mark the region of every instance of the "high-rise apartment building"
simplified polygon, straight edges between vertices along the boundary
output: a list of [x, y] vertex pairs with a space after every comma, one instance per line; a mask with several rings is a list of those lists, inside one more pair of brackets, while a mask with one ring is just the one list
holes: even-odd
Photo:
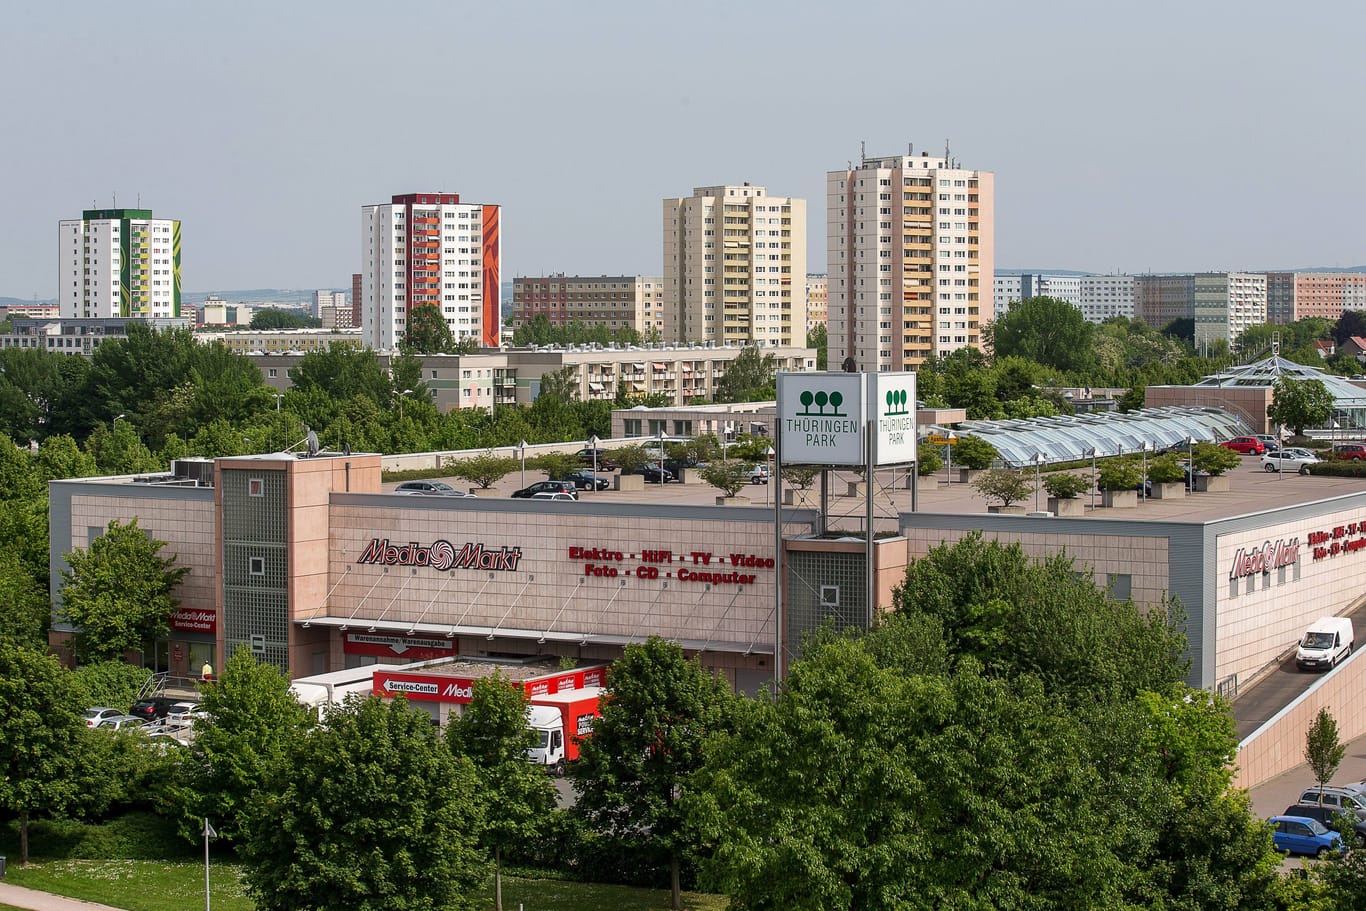
[[703, 342], [749, 344], [767, 347], [804, 345], [807, 322], [806, 277], [806, 200], [797, 198], [768, 196], [765, 187], [748, 185], [699, 187], [688, 197], [666, 199], [663, 203], [664, 318], [663, 337], [666, 342]]
[[[1366, 273], [1354, 272], [1282, 272], [1267, 273], [1268, 289], [1268, 318], [1270, 322], [1287, 323], [1306, 318], [1318, 317], [1336, 321], [1348, 310], [1366, 310]], [[1288, 284], [1290, 288], [1288, 295], [1285, 289]]]
[[115, 317], [178, 318], [181, 314], [181, 229], [179, 220], [153, 218], [151, 209], [86, 209], [80, 219], [62, 219], [59, 228], [59, 307], [63, 318], [108, 318]]
[[1078, 304], [1086, 321], [1097, 323], [1116, 317], [1133, 318], [1135, 311], [1135, 292], [1136, 284], [1134, 276], [1125, 274], [1089, 275], [1080, 277], [1080, 293]]
[[924, 154], [862, 159], [858, 166], [827, 173], [827, 209], [829, 365], [836, 370], [850, 357], [861, 371], [901, 371], [962, 348], [981, 346], [981, 327], [993, 318], [994, 236], [994, 173], [961, 168], [955, 160]]
[[1135, 317], [1153, 328], [1162, 329], [1174, 320], [1192, 318], [1194, 302], [1193, 274], [1143, 274], [1135, 276]]
[[497, 347], [500, 335], [500, 206], [462, 203], [456, 193], [418, 193], [393, 196], [390, 203], [362, 207], [361, 329], [365, 344], [377, 350], [394, 350], [405, 337], [410, 314], [419, 306], [437, 306], [456, 340], [474, 337], [483, 346]]
[[1222, 272], [1194, 274], [1192, 283], [1193, 293], [1194, 340], [1197, 349], [1217, 340], [1224, 340], [1232, 346], [1247, 328], [1267, 322], [1267, 282], [1265, 273]]
[[806, 282], [807, 304], [807, 332], [818, 326], [825, 326], [827, 322], [828, 288], [828, 276], [824, 274], [809, 274]]
[[662, 335], [664, 327], [663, 278], [658, 276], [571, 276], [557, 275], [513, 278], [513, 325], [524, 324], [537, 315], [545, 315], [551, 324], [562, 326], [577, 322], [589, 326], [602, 326], [612, 330], [633, 329], [645, 336], [652, 331]]

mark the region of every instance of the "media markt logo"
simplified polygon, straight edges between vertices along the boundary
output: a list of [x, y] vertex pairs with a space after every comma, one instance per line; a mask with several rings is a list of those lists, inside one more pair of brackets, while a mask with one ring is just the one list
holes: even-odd
[[[809, 390], [803, 390], [798, 397], [803, 410], [797, 412], [797, 417], [846, 417], [845, 413], [839, 410], [844, 400], [843, 394], [837, 391], [828, 393], [821, 391], [813, 393]], [[813, 403], [817, 410], [812, 410]], [[827, 404], [831, 410], [826, 411]]]
[[908, 393], [904, 390], [888, 390], [885, 397], [887, 408], [883, 416], [887, 417], [906, 416], [910, 413], [907, 407]]

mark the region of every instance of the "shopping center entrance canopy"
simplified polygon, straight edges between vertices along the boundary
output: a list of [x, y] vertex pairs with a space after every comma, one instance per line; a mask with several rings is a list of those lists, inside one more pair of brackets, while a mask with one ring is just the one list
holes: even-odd
[[1139, 410], [1125, 413], [1111, 412], [1016, 420], [963, 422], [956, 430], [957, 436], [969, 435], [982, 438], [994, 446], [1008, 467], [1032, 466], [1041, 454], [1044, 465], [1093, 457], [1141, 453], [1147, 443], [1152, 452], [1195, 442], [1217, 442], [1252, 433], [1240, 418], [1222, 409], [1199, 407], [1173, 406]]

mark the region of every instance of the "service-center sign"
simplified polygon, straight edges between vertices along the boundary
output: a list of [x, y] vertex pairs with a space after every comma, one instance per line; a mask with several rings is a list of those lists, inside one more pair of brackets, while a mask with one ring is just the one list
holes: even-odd
[[864, 374], [835, 373], [782, 373], [777, 376], [778, 418], [782, 461], [786, 464], [865, 465], [863, 396], [865, 380]]
[[872, 387], [869, 397], [869, 410], [876, 418], [877, 445], [876, 450], [876, 463], [881, 466], [914, 462], [917, 458], [916, 403], [916, 374], [911, 372], [869, 374]]

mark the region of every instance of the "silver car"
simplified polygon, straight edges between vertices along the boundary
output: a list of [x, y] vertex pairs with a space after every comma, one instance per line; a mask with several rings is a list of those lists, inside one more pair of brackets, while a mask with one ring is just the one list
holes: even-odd
[[1309, 450], [1298, 448], [1287, 448], [1273, 451], [1268, 451], [1260, 457], [1260, 462], [1264, 470], [1268, 472], [1288, 471], [1306, 473], [1310, 465], [1318, 464], [1321, 460]]

